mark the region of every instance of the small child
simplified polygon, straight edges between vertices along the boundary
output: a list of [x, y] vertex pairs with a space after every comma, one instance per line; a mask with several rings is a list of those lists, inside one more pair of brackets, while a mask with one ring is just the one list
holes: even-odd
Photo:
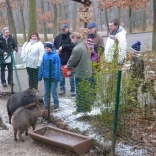
[[137, 41], [137, 43], [133, 44], [130, 49], [131, 51], [131, 56], [132, 54], [131, 59], [131, 66], [132, 74], [132, 78], [143, 79], [144, 79], [144, 62], [140, 57], [139, 59], [140, 55], [141, 42]]
[[141, 42], [137, 41], [136, 43], [131, 46], [130, 50], [131, 54], [131, 59], [130, 57], [131, 62], [131, 66], [130, 68], [131, 74], [129, 87], [128, 89], [129, 95], [132, 95], [130, 96], [135, 98], [134, 99], [133, 101], [132, 99], [131, 103], [133, 103], [135, 99], [135, 103], [136, 102], [138, 101], [137, 98], [137, 93], [138, 89], [142, 82], [143, 79], [144, 81], [144, 62], [142, 58], [140, 58], [140, 56]]
[[52, 95], [54, 102], [54, 109], [57, 109], [59, 107], [59, 103], [57, 91], [57, 85], [60, 79], [60, 73], [61, 65], [60, 58], [53, 46], [51, 42], [46, 42], [44, 45], [45, 51], [39, 71], [38, 78], [39, 81], [41, 81], [43, 77], [44, 83], [44, 104], [45, 108], [48, 108], [49, 96], [49, 67], [50, 69], [49, 63], [50, 61], [48, 60], [52, 59], [51, 72], [50, 80], [51, 82], [51, 87], [50, 85]]

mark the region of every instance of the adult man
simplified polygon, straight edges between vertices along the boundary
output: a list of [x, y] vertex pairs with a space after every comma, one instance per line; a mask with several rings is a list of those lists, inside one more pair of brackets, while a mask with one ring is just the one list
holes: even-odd
[[[58, 54], [59, 54], [61, 61], [61, 65], [63, 66], [67, 64], [67, 62], [69, 59], [71, 55], [72, 50], [74, 46], [71, 42], [70, 38], [70, 34], [69, 29], [67, 24], [63, 24], [61, 27], [62, 33], [57, 36], [56, 37], [54, 40], [54, 45]], [[62, 73], [62, 69], [61, 71], [60, 84], [60, 90], [59, 95], [61, 95], [65, 93], [65, 79]], [[71, 91], [71, 96], [75, 96], [75, 83], [74, 76], [72, 76], [69, 78], [70, 84], [70, 88], [71, 86], [70, 93]]]
[[[92, 43], [92, 45], [94, 48], [94, 50], [92, 50], [96, 53], [94, 54], [97, 54], [97, 58], [96, 63], [93, 62], [94, 65], [92, 66], [94, 73], [93, 71], [93, 75], [90, 79], [91, 84], [94, 89], [95, 85], [95, 78], [94, 76], [97, 70], [98, 71], [100, 68], [100, 56], [103, 54], [104, 50], [104, 42], [102, 37], [97, 33], [96, 28], [96, 24], [93, 22], [92, 22], [87, 25], [88, 30], [87, 28], [88, 33], [86, 35], [86, 41], [88, 46], [90, 47], [88, 43]], [[92, 53], [91, 55], [91, 61], [92, 59]]]
[[[9, 29], [8, 27], [4, 27], [2, 30], [2, 34], [0, 36], [0, 61], [2, 61], [6, 55], [7, 56], [11, 51], [11, 46], [13, 49], [15, 54], [18, 50], [18, 48], [16, 43], [12, 35], [9, 35]], [[7, 65], [8, 71], [8, 78], [7, 80], [9, 85], [13, 84], [12, 79], [12, 65], [11, 61], [9, 62], [5, 62], [7, 63], [3, 62], [1, 65], [1, 82], [3, 87], [7, 87], [5, 76], [5, 69]]]
[[92, 22], [88, 24], [87, 29], [88, 27], [87, 39], [92, 39], [94, 44], [94, 51], [98, 52], [97, 51], [99, 47], [100, 48], [103, 49], [101, 51], [103, 54], [104, 50], [104, 42], [102, 37], [97, 33], [96, 28], [96, 24], [93, 22]]
[[[109, 24], [110, 33], [108, 38], [106, 42], [105, 50], [104, 55], [105, 53], [105, 61], [112, 64], [112, 69], [108, 71], [112, 72], [108, 75], [108, 80], [106, 88], [105, 86], [105, 91], [107, 94], [107, 98], [106, 96], [105, 100], [107, 103], [114, 102], [114, 97], [111, 95], [115, 95], [115, 90], [114, 83], [117, 79], [117, 73], [114, 72], [115, 68], [116, 70], [119, 68], [123, 65], [125, 57], [126, 57], [126, 46], [127, 48], [126, 34], [125, 29], [124, 31], [123, 27], [119, 26], [119, 23], [117, 19], [114, 19], [110, 21]], [[113, 63], [111, 62], [115, 62]]]
[[109, 22], [109, 24], [110, 34], [107, 40], [105, 48], [105, 59], [107, 62], [111, 62], [114, 58], [117, 58], [118, 59], [118, 63], [122, 65], [124, 62], [124, 60], [126, 56], [127, 41], [126, 40], [126, 32], [121, 25], [120, 27], [119, 24], [119, 23], [117, 19], [114, 19]]

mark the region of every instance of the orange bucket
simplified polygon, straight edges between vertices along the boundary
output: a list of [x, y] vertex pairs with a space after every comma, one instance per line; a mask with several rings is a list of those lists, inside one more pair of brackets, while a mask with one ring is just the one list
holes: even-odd
[[63, 65], [61, 69], [62, 69], [63, 76], [66, 77], [71, 77], [72, 75], [72, 68], [65, 68], [66, 65], [64, 65], [64, 67]]

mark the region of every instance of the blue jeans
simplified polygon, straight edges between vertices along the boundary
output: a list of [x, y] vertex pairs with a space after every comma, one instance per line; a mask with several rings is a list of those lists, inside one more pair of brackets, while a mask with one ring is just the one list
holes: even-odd
[[[60, 72], [60, 90], [66, 91], [65, 90], [65, 77], [63, 76], [62, 69]], [[71, 87], [70, 91], [73, 92], [75, 92], [75, 77], [72, 75], [73, 76], [69, 77], [70, 87]]]
[[[57, 91], [57, 86], [58, 82], [57, 82], [53, 80], [51, 82], [51, 90], [50, 88], [54, 102], [54, 105], [58, 105], [59, 107], [59, 103]], [[49, 101], [49, 93], [50, 95], [49, 90], [49, 81], [48, 80], [44, 80], [44, 104], [47, 108]]]

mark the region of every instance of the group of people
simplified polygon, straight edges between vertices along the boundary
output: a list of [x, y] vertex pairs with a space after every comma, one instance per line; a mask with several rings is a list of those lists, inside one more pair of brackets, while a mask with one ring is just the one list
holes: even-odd
[[[88, 31], [84, 40], [79, 32], [70, 32], [67, 24], [63, 24], [61, 27], [61, 33], [55, 37], [53, 42], [45, 42], [44, 45], [42, 43], [37, 32], [32, 32], [28, 40], [23, 44], [22, 48], [21, 57], [26, 66], [28, 77], [29, 87], [32, 88], [38, 89], [38, 81], [44, 80], [44, 105], [47, 109], [48, 105], [49, 91], [49, 59], [52, 59], [52, 64], [50, 80], [52, 96], [54, 101], [54, 109], [59, 108], [59, 100], [57, 90], [57, 86], [60, 82], [60, 90], [59, 95], [63, 95], [66, 91], [65, 84], [65, 78], [63, 75], [61, 68], [63, 66], [68, 69], [68, 68], [72, 68], [72, 75], [69, 79], [71, 96], [76, 96], [76, 105], [77, 107], [75, 113], [91, 111], [89, 107], [85, 108], [82, 104], [82, 95], [79, 90], [81, 82], [85, 80], [92, 88], [94, 85], [94, 72], [92, 68], [92, 62], [96, 62], [100, 63], [100, 59], [104, 53], [104, 58], [106, 62], [110, 62], [118, 56], [118, 63], [123, 65], [126, 54], [127, 47], [126, 34], [125, 30], [119, 24], [117, 19], [115, 19], [111, 21], [110, 20], [109, 25], [110, 33], [104, 48], [104, 42], [102, 37], [97, 33], [96, 26], [94, 22], [89, 23], [87, 26]], [[15, 54], [18, 50], [17, 45], [13, 37], [9, 33], [9, 29], [5, 27], [2, 31], [2, 33], [0, 36], [0, 60], [3, 60], [6, 55], [10, 52], [10, 47], [12, 47]], [[3, 87], [7, 87], [5, 76], [5, 67], [8, 66], [8, 84], [13, 83], [11, 66], [11, 62], [7, 63], [3, 62], [1, 65], [1, 82]], [[133, 45], [131, 50], [136, 52], [135, 48], [138, 48]]]

